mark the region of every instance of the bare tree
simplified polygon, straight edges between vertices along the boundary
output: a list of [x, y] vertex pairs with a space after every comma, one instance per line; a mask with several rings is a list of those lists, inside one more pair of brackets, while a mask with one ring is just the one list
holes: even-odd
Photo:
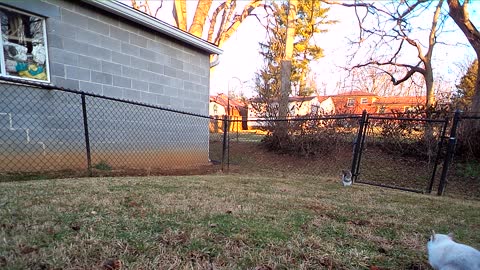
[[391, 75], [396, 76], [402, 76], [401, 71], [398, 71], [395, 66], [385, 66], [379, 67], [373, 65], [369, 66], [366, 66], [350, 70], [347, 83], [350, 84], [343, 87], [347, 91], [355, 90], [373, 93], [379, 96], [420, 96], [422, 91], [423, 77], [419, 74], [415, 74], [407, 81], [401, 84], [397, 85], [392, 84], [391, 79]]
[[[198, 0], [196, 8], [193, 16], [193, 20], [190, 26], [187, 25], [188, 12], [187, 5], [187, 0], [174, 0], [172, 13], [176, 26], [180, 29], [188, 32], [196, 36], [205, 38], [208, 41], [215, 44], [220, 47], [235, 33], [240, 25], [248, 16], [255, 15], [253, 12], [256, 8], [261, 6], [267, 8], [268, 6], [263, 4], [263, 0], [251, 0], [237, 9], [237, 3], [243, 2], [236, 0], [226, 0], [219, 2], [211, 0]], [[164, 5], [162, 0], [159, 5], [154, 11], [150, 6], [151, 1], [147, 0], [139, 1], [135, 0], [131, 0], [132, 7], [155, 17], [157, 16], [160, 9]], [[216, 6], [213, 6], [214, 2]]]
[[[447, 0], [449, 8], [449, 14], [450, 16], [458, 26], [464, 34], [475, 51], [478, 60], [480, 56], [480, 33], [470, 19], [468, 9], [470, 0], [464, 0], [462, 5], [459, 0]], [[477, 71], [477, 76], [475, 86], [475, 90], [472, 98], [471, 111], [475, 113], [476, 115], [480, 115], [480, 68]]]
[[[297, 12], [298, 4], [298, 0], [288, 0], [288, 9], [285, 43], [285, 50], [284, 57], [281, 61], [280, 79], [281, 92], [279, 106], [279, 119], [286, 119], [288, 112], [288, 100], [289, 94], [291, 90], [291, 72], [293, 52], [294, 48], [295, 28], [295, 19]], [[279, 127], [277, 131], [280, 141], [284, 140], [287, 135], [287, 129], [286, 122], [281, 122]]]
[[[436, 2], [425, 0], [418, 0], [414, 2], [408, 1], [398, 1], [367, 3], [363, 1], [356, 1], [352, 4], [342, 4], [349, 6], [354, 6], [360, 31], [358, 40], [354, 41], [360, 48], [355, 57], [362, 57], [360, 64], [356, 64], [352, 68], [360, 68], [370, 66], [374, 66], [390, 77], [391, 82], [395, 86], [411, 80], [414, 74], [420, 74], [424, 78], [427, 100], [425, 105], [428, 109], [433, 106], [435, 102], [433, 68], [432, 69], [433, 50], [438, 41], [437, 37], [441, 30], [446, 16], [442, 16], [441, 9], [443, 0]], [[420, 16], [425, 17], [432, 4], [435, 4], [427, 38], [424, 45], [415, 30], [421, 28], [416, 24]], [[410, 55], [415, 51], [417, 58], [416, 62], [405, 60]], [[379, 55], [378, 51], [386, 51], [390, 54]], [[364, 47], [369, 42], [374, 42], [374, 46]], [[359, 8], [364, 8], [363, 13]], [[370, 60], [364, 61], [365, 58]]]

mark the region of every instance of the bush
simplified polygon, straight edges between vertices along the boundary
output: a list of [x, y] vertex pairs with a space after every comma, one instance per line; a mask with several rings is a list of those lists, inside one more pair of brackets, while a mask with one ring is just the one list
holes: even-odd
[[[456, 147], [455, 156], [460, 159], [465, 160], [475, 159], [480, 162], [480, 127], [476, 127], [472, 121], [463, 122], [462, 121], [458, 130], [457, 138], [458, 138]], [[479, 119], [474, 121], [480, 121]]]
[[350, 119], [316, 119], [307, 121], [303, 120], [298, 121], [294, 120], [290, 121], [288, 125], [288, 132], [286, 136], [279, 135], [282, 134], [274, 130], [267, 134], [262, 141], [262, 146], [271, 151], [274, 151], [282, 154], [286, 154], [303, 157], [310, 157], [336, 154], [347, 145], [351, 146], [352, 142], [352, 138], [357, 134], [358, 119], [354, 118]]

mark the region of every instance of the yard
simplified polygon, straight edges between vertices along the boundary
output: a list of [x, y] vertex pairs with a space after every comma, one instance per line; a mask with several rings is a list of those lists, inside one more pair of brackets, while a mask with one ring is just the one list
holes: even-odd
[[360, 185], [342, 188], [337, 177], [311, 177], [304, 175], [289, 175], [270, 177], [266, 175], [234, 173], [230, 175], [216, 174], [197, 176], [160, 176], [142, 177], [59, 179], [0, 183], [0, 269], [120, 269], [119, 264], [124, 269], [393, 269], [428, 269], [426, 250], [426, 239], [432, 229], [440, 233], [454, 232], [458, 240], [479, 248], [480, 201], [415, 194]]

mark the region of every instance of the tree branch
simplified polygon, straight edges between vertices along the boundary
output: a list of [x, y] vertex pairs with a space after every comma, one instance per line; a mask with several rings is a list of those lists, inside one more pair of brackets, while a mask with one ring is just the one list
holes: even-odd
[[382, 71], [389, 75], [393, 84], [394, 85], [398, 85], [404, 82], [410, 78], [413, 74], [418, 73], [424, 75], [426, 71], [424, 68], [419, 67], [419, 66], [421, 62], [420, 62], [415, 66], [407, 64], [404, 64], [392, 62], [388, 61], [388, 62], [371, 61], [366, 63], [357, 65], [352, 67], [353, 68], [359, 68], [366, 67], [371, 65], [382, 66], [394, 66], [399, 67], [406, 68], [409, 70], [408, 71], [404, 77], [398, 80], [395, 78], [393, 74], [389, 72], [382, 69]]
[[249, 16], [253, 11], [254, 9], [258, 7], [262, 4], [262, 0], [251, 0], [251, 2], [245, 6], [241, 14], [237, 15], [235, 15], [230, 25], [226, 30], [221, 33], [218, 33], [221, 35], [218, 41], [217, 46], [221, 46], [225, 40], [229, 40], [227, 39], [236, 31], [245, 18]]
[[209, 27], [207, 39], [208, 41], [213, 43], [213, 35], [217, 19], [217, 18], [219, 14], [225, 7], [226, 2], [223, 2], [217, 7], [212, 15], [212, 18], [211, 18]]

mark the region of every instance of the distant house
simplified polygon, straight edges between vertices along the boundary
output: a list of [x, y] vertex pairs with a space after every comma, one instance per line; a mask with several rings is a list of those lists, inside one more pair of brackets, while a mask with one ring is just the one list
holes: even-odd
[[[41, 91], [28, 85], [29, 82], [40, 82], [108, 97], [144, 103], [202, 115], [207, 115], [208, 108], [210, 56], [223, 51], [210, 43], [117, 1], [84, 0], [80, 1], [66, 0], [5, 0], [0, 3], [1, 30], [3, 38], [0, 42], [2, 47], [0, 77], [19, 79], [26, 82], [23, 87], [14, 87], [8, 82], [0, 82], [0, 128], [8, 131], [0, 133], [0, 140], [10, 140], [11, 144], [0, 144], [0, 152], [5, 153], [25, 149], [25, 155], [33, 160], [37, 159], [50, 160], [52, 168], [58, 168], [57, 164], [64, 164], [66, 168], [82, 166], [85, 154], [81, 148], [65, 151], [58, 146], [70, 145], [83, 140], [83, 121], [64, 120], [68, 117], [82, 116], [81, 101], [72, 102], [63, 91]], [[131, 108], [101, 99], [93, 101], [89, 98], [88, 109], [101, 108], [103, 114], [97, 116], [89, 110], [90, 140], [97, 156], [92, 157], [94, 163], [100, 160], [102, 152], [122, 151], [123, 158], [115, 161], [120, 166], [157, 166], [161, 164], [152, 159], [151, 164], [139, 163], [125, 149], [145, 134], [155, 134], [156, 139], [145, 143], [141, 147], [173, 161], [169, 166], [180, 167], [208, 163], [209, 145], [208, 119], [185, 121], [179, 113], [156, 118], [158, 129], [144, 128], [141, 121], [119, 121], [119, 117], [132, 117]], [[122, 140], [113, 141], [108, 134], [117, 134], [119, 125], [123, 125]], [[184, 121], [192, 132], [185, 133], [181, 125], [171, 125], [176, 121]], [[45, 168], [31, 166], [36, 162], [31, 162], [24, 169], [33, 170]], [[188, 160], [174, 157], [190, 152]], [[32, 145], [42, 142], [42, 149], [36, 150]], [[152, 115], [145, 110], [138, 110], [137, 114]], [[78, 160], [75, 164], [66, 164], [65, 160]], [[34, 131], [26, 135], [18, 130]], [[20, 104], [33, 104], [34, 109]]]
[[413, 97], [415, 96], [409, 96], [407, 97], [379, 97], [376, 103], [377, 109], [377, 113], [405, 112], [414, 111], [425, 106], [426, 102], [426, 96]]
[[360, 91], [352, 91], [350, 92], [342, 93], [337, 95], [318, 97], [319, 100], [325, 100], [331, 97], [335, 110], [334, 114], [361, 114], [365, 109], [369, 114], [378, 113], [405, 112], [415, 110], [424, 106], [426, 99], [425, 95], [417, 97], [413, 96], [403, 97], [383, 97], [372, 93]]
[[221, 118], [228, 115], [230, 120], [236, 120], [232, 122], [230, 124], [229, 130], [234, 131], [247, 129], [247, 110], [245, 104], [241, 101], [237, 99], [229, 99], [226, 95], [221, 93], [215, 96], [210, 96], [209, 107], [209, 115], [217, 118]]
[[335, 114], [335, 104], [332, 97], [318, 96], [311, 102], [311, 114], [314, 115], [330, 115]]
[[[406, 112], [420, 108], [424, 105], [426, 100], [425, 96], [419, 97], [382, 97], [372, 93], [360, 91], [351, 91], [349, 92], [327, 96], [311, 96], [303, 97], [297, 96], [289, 97], [289, 117], [310, 116], [316, 116], [337, 114], [361, 114], [365, 109], [369, 114], [379, 113]], [[251, 121], [250, 126], [260, 125], [264, 119], [269, 117], [268, 113], [276, 114], [278, 109], [278, 100], [272, 100], [267, 106], [264, 101], [258, 98], [249, 99], [248, 110], [248, 114], [249, 120], [257, 120], [257, 123]], [[270, 115], [271, 118], [277, 115]]]
[[343, 93], [336, 95], [329, 96], [332, 98], [335, 108], [335, 114], [361, 114], [365, 109], [369, 113], [376, 113], [377, 109], [375, 103], [378, 99], [378, 96], [375, 94], [366, 92], [358, 91], [350, 91], [352, 92]]
[[[316, 96], [290, 96], [288, 102], [288, 117], [297, 117], [308, 116], [312, 114], [316, 114], [321, 111], [326, 110], [330, 110], [331, 106], [331, 99], [327, 101], [323, 100], [321, 103]], [[268, 105], [264, 103], [264, 100], [259, 98], [253, 98], [248, 101], [247, 109], [248, 107], [248, 124], [249, 128], [252, 128], [260, 126], [265, 126], [266, 124], [265, 120], [272, 117], [275, 117], [278, 112], [279, 101], [275, 99], [271, 101]]]
[[315, 103], [316, 97], [314, 96], [293, 96], [289, 98], [288, 104], [289, 108], [289, 116], [304, 116], [308, 115], [312, 113], [312, 104]]

